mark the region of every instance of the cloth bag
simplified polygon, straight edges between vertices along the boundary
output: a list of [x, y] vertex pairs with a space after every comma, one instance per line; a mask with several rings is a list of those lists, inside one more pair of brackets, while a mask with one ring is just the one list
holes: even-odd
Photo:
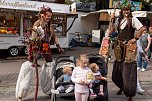
[[54, 81], [53, 76], [53, 72], [55, 64], [55, 61], [51, 62], [49, 62], [45, 64], [43, 64], [40, 74], [40, 82], [41, 88], [43, 92], [44, 93], [48, 95], [51, 94], [51, 90], [53, 86], [53, 81], [54, 83], [53, 79]]
[[16, 96], [17, 100], [18, 98], [22, 98], [26, 97], [29, 93], [30, 92], [30, 88], [34, 72], [32, 65], [32, 62], [27, 61], [25, 62], [21, 65], [21, 67], [18, 77], [16, 87]]

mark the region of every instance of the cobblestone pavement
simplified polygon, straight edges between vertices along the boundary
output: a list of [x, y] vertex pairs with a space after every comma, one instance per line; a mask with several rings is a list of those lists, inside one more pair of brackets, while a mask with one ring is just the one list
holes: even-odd
[[[27, 60], [26, 57], [27, 56], [21, 56], [17, 57], [14, 57], [0, 58], [0, 101], [17, 101], [15, 97], [15, 87], [19, 71], [22, 63]], [[142, 87], [145, 91], [143, 95], [136, 94], [136, 95], [133, 99], [133, 101], [152, 101], [152, 63], [151, 61], [148, 65], [148, 70], [144, 72], [142, 72], [138, 71], [138, 74], [140, 82]], [[118, 90], [118, 89], [114, 84], [111, 79], [112, 68], [113, 58], [109, 61], [108, 68], [108, 81], [109, 97], [109, 101], [127, 101], [127, 99], [124, 95], [124, 94], [118, 96], [116, 93]], [[62, 55], [69, 55], [78, 56], [79, 54], [86, 53], [98, 53], [99, 49], [100, 48], [90, 47], [77, 47], [69, 50], [64, 50], [66, 51], [62, 54], [53, 54], [54, 59]], [[31, 87], [30, 94], [30, 95], [25, 98], [24, 101], [33, 101], [33, 99], [35, 91], [34, 87], [35, 83], [34, 79]], [[38, 101], [50, 101], [50, 100], [49, 96], [45, 95], [41, 90], [41, 88], [39, 88], [38, 99]], [[44, 59], [41, 59], [38, 61], [41, 66], [44, 62]], [[64, 101], [66, 101], [65, 99]]]

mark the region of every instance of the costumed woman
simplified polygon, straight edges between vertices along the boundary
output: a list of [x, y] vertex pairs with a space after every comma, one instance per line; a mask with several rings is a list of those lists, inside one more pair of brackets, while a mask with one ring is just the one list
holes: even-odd
[[[112, 78], [113, 81], [120, 90], [116, 93], [119, 95], [123, 91], [126, 97], [129, 97], [128, 101], [132, 101], [132, 97], [135, 96], [136, 92], [137, 84], [137, 66], [136, 59], [137, 49], [136, 42], [143, 32], [143, 26], [139, 20], [135, 17], [132, 16], [131, 5], [127, 1], [121, 5], [122, 9], [121, 8], [120, 14], [118, 18], [115, 22], [115, 30], [117, 30], [118, 35], [114, 46], [115, 60], [113, 65]], [[136, 29], [136, 31], [138, 31], [136, 35], [134, 35]], [[113, 16], [110, 18], [114, 20]]]
[[33, 74], [35, 71], [34, 67], [37, 67], [37, 60], [39, 59], [39, 55], [42, 54], [45, 59], [46, 62], [42, 67], [40, 75], [40, 82], [42, 90], [45, 94], [50, 94], [51, 92], [52, 83], [51, 72], [53, 68], [52, 67], [54, 66], [54, 62], [52, 62], [52, 55], [50, 45], [56, 44], [57, 47], [60, 53], [64, 51], [60, 46], [58, 42], [58, 40], [54, 32], [54, 30], [52, 24], [52, 18], [53, 14], [51, 8], [47, 7], [48, 6], [44, 6], [40, 8], [42, 9], [41, 10], [38, 15], [39, 15], [39, 19], [34, 23], [31, 36], [28, 41], [27, 44], [29, 52], [29, 56], [28, 57], [29, 61], [24, 62], [21, 67], [17, 82], [16, 87], [16, 98], [20, 101], [27, 96], [29, 92], [30, 86], [33, 76]]

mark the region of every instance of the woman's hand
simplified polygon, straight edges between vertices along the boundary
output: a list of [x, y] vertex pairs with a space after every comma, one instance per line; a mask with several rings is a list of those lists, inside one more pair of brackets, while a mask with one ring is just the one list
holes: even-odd
[[148, 48], [145, 48], [144, 52], [145, 50], [146, 54], [148, 52]]

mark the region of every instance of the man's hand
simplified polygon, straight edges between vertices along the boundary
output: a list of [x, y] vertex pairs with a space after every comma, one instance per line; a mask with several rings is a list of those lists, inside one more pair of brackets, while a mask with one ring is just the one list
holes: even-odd
[[130, 44], [137, 42], [136, 41], [136, 39], [134, 38], [130, 40], [129, 39], [128, 44]]

